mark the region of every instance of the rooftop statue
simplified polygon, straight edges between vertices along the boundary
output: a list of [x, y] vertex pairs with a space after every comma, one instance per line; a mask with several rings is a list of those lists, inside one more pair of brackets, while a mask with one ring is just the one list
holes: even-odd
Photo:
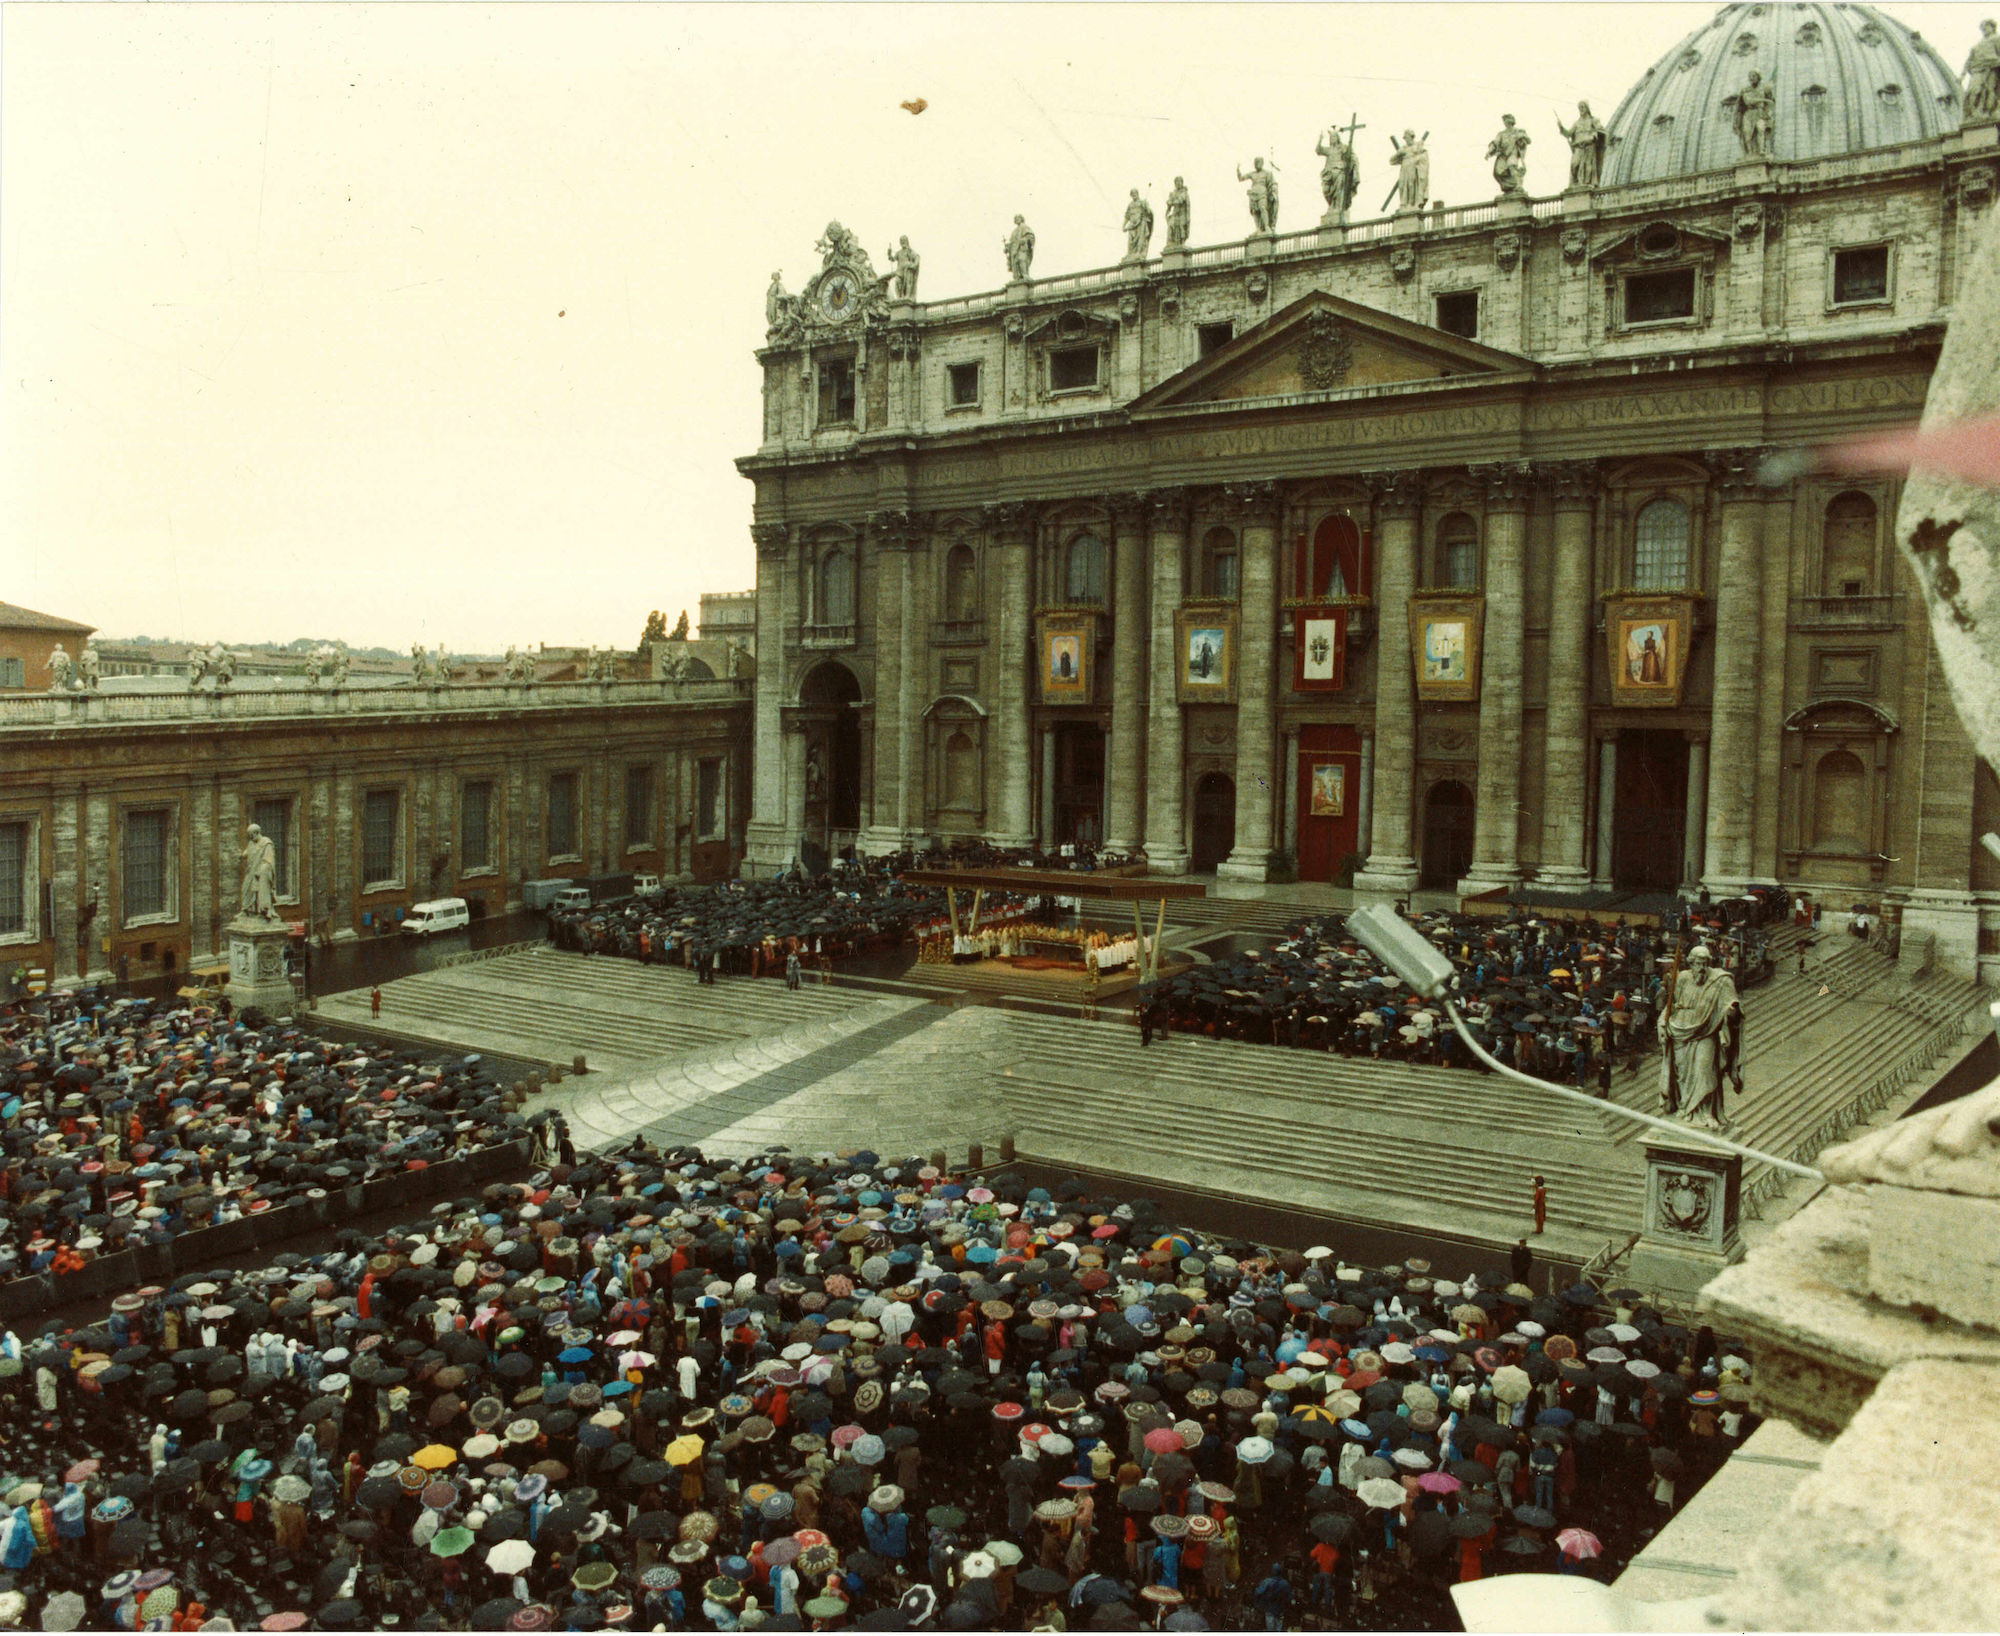
[[1556, 122], [1559, 131], [1570, 144], [1571, 158], [1569, 186], [1573, 188], [1593, 188], [1599, 185], [1607, 141], [1606, 129], [1592, 114], [1587, 100], [1577, 103], [1577, 118], [1574, 126], [1564, 127], [1558, 117]]
[[1735, 99], [1734, 126], [1745, 159], [1769, 159], [1772, 155], [1775, 130], [1775, 94], [1773, 88], [1763, 81], [1760, 72], [1753, 69]]
[[1968, 57], [1964, 70], [1966, 85], [1962, 107], [1963, 122], [1967, 124], [2000, 119], [2000, 27], [1992, 18], [1981, 22], [1981, 38]]
[[73, 661], [59, 640], [55, 645], [47, 662], [51, 677], [51, 693], [69, 690], [72, 680]]
[[1504, 197], [1523, 193], [1526, 168], [1525, 154], [1531, 140], [1527, 132], [1517, 126], [1513, 115], [1505, 114], [1502, 128], [1489, 143], [1485, 156], [1493, 160], [1493, 173]]
[[1014, 217], [1013, 229], [1003, 243], [1010, 279], [1017, 282], [1029, 280], [1036, 237], [1020, 213]]
[[1337, 223], [1345, 223], [1358, 187], [1358, 162], [1351, 143], [1354, 132], [1362, 127], [1357, 121], [1349, 126], [1345, 140], [1339, 127], [1329, 128], [1316, 144], [1315, 151], [1322, 157], [1321, 184], [1328, 217]]
[[1188, 241], [1191, 223], [1191, 211], [1189, 195], [1182, 177], [1176, 176], [1173, 190], [1169, 195], [1166, 206], [1166, 234], [1164, 248], [1169, 251], [1184, 248]]
[[1384, 204], [1385, 209], [1393, 198], [1399, 210], [1421, 210], [1428, 201], [1429, 161], [1425, 138], [1421, 138], [1412, 130], [1406, 130], [1400, 144], [1391, 136], [1393, 154], [1391, 162], [1399, 168], [1399, 181]]
[[1131, 190], [1129, 203], [1125, 211], [1122, 225], [1128, 245], [1123, 260], [1128, 263], [1141, 262], [1146, 258], [1154, 225], [1154, 214], [1152, 208], [1135, 187]]
[[1251, 171], [1246, 173], [1238, 166], [1236, 179], [1249, 183], [1246, 196], [1255, 234], [1270, 234], [1276, 231], [1278, 211], [1278, 193], [1274, 165], [1267, 169], [1264, 158], [1253, 158]]
[[896, 299], [900, 301], [915, 301], [921, 259], [906, 236], [900, 236], [897, 247], [884, 253], [895, 270], [892, 274]]

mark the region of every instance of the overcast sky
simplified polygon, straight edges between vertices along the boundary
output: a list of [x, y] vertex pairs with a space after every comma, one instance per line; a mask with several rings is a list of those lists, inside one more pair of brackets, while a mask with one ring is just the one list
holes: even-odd
[[[1127, 188], [1140, 186], [1159, 212], [1176, 173], [1188, 178], [1196, 245], [1241, 237], [1250, 225], [1234, 168], [1263, 153], [1280, 167], [1282, 231], [1317, 220], [1317, 133], [1359, 114], [1362, 215], [1389, 191], [1388, 132], [1429, 130], [1434, 198], [1466, 203], [1495, 191], [1482, 150], [1507, 111], [1530, 132], [1529, 191], [1557, 192], [1568, 166], [1554, 122], [1584, 96], [1607, 119], [1632, 81], [1714, 11], [1709, 4], [241, 5], [10, 4], [0, 9], [0, 599], [87, 621], [110, 633], [244, 641], [335, 635], [361, 645], [633, 644], [648, 612], [753, 583], [749, 488], [731, 462], [757, 445], [764, 285], [777, 267], [795, 292], [817, 264], [813, 240], [837, 217], [877, 256], [905, 232], [924, 257], [920, 295], [931, 299], [997, 288], [1011, 214], [1027, 213], [1041, 275], [1115, 263]], [[1892, 5], [1958, 68], [1989, 5]]]

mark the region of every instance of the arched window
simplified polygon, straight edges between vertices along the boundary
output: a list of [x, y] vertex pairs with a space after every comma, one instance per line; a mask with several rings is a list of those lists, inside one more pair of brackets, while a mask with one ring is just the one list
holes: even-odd
[[1367, 595], [1360, 558], [1360, 532], [1351, 518], [1337, 514], [1323, 518], [1314, 533], [1309, 554], [1301, 549], [1295, 595], [1316, 600]]
[[821, 565], [820, 604], [820, 624], [845, 625], [853, 623], [855, 618], [854, 561], [845, 551], [836, 549], [825, 556]]
[[977, 748], [971, 735], [962, 728], [953, 732], [946, 742], [944, 752], [944, 806], [965, 810], [979, 807], [979, 769]]
[[1437, 527], [1434, 584], [1441, 588], [1476, 590], [1481, 584], [1479, 534], [1477, 522], [1465, 512], [1453, 512], [1442, 518]]
[[1875, 502], [1866, 494], [1850, 491], [1838, 495], [1827, 507], [1823, 528], [1821, 572], [1821, 593], [1826, 596], [1859, 596], [1871, 594], [1874, 588], [1878, 512]]
[[1064, 595], [1067, 602], [1076, 605], [1102, 604], [1105, 595], [1106, 557], [1104, 544], [1093, 535], [1084, 534], [1071, 541], [1068, 546], [1065, 561]]
[[953, 546], [947, 555], [945, 573], [945, 592], [946, 620], [953, 622], [968, 621], [977, 617], [978, 605], [976, 559], [970, 546], [963, 542]]
[[1812, 807], [1813, 819], [1813, 846], [1820, 851], [1861, 852], [1869, 850], [1867, 810], [1867, 773], [1860, 759], [1848, 750], [1834, 750], [1821, 757], [1814, 770]]
[[1217, 527], [1208, 531], [1203, 540], [1202, 553], [1201, 594], [1208, 597], [1233, 600], [1238, 596], [1239, 580], [1239, 558], [1237, 537], [1227, 527]]
[[1643, 591], [1686, 589], [1690, 578], [1690, 530], [1688, 509], [1677, 500], [1658, 498], [1641, 509], [1635, 520], [1633, 589]]

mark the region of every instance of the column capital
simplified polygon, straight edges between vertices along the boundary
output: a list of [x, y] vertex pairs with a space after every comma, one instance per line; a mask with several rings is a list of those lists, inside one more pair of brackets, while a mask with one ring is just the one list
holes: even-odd
[[1104, 497], [1104, 503], [1112, 515], [1115, 529], [1131, 531], [1143, 528], [1148, 511], [1150, 496], [1146, 492], [1129, 490], [1110, 493]]
[[1483, 488], [1487, 511], [1526, 511], [1532, 503], [1535, 473], [1531, 464], [1523, 461], [1475, 464], [1469, 468], [1471, 475]]
[[1280, 494], [1277, 482], [1268, 479], [1224, 484], [1222, 492], [1225, 506], [1235, 512], [1243, 522], [1264, 522], [1273, 520], [1280, 505]]
[[1143, 498], [1154, 528], [1186, 527], [1191, 499], [1191, 490], [1187, 486], [1176, 485], [1147, 490]]
[[1371, 490], [1375, 510], [1378, 516], [1414, 517], [1422, 506], [1423, 474], [1418, 468], [1397, 470], [1381, 470], [1363, 474], [1362, 480]]
[[1595, 501], [1601, 482], [1601, 462], [1594, 459], [1580, 459], [1538, 463], [1537, 473], [1546, 485], [1557, 510], [1587, 509]]
[[791, 534], [790, 525], [782, 522], [759, 522], [752, 524], [751, 530], [757, 553], [761, 557], [783, 555], [789, 546]]
[[986, 503], [981, 509], [986, 526], [997, 535], [1004, 536], [1017, 541], [1025, 538], [1032, 532], [1038, 512], [1037, 504], [1031, 501], [1015, 500]]
[[1767, 491], [1759, 476], [1760, 465], [1767, 451], [1758, 446], [1703, 451], [1703, 462], [1710, 470], [1715, 485], [1725, 503], [1759, 501], [1766, 496]]
[[867, 531], [870, 541], [879, 549], [891, 551], [908, 551], [919, 545], [927, 538], [934, 519], [931, 514], [897, 509], [884, 509], [870, 514], [867, 519]]

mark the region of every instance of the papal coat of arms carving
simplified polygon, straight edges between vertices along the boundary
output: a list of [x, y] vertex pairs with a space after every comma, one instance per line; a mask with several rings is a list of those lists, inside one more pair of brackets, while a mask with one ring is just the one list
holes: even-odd
[[1306, 335], [1296, 355], [1302, 382], [1308, 390], [1326, 390], [1338, 386], [1348, 373], [1352, 362], [1353, 344], [1340, 322], [1331, 312], [1313, 312], [1307, 319]]

